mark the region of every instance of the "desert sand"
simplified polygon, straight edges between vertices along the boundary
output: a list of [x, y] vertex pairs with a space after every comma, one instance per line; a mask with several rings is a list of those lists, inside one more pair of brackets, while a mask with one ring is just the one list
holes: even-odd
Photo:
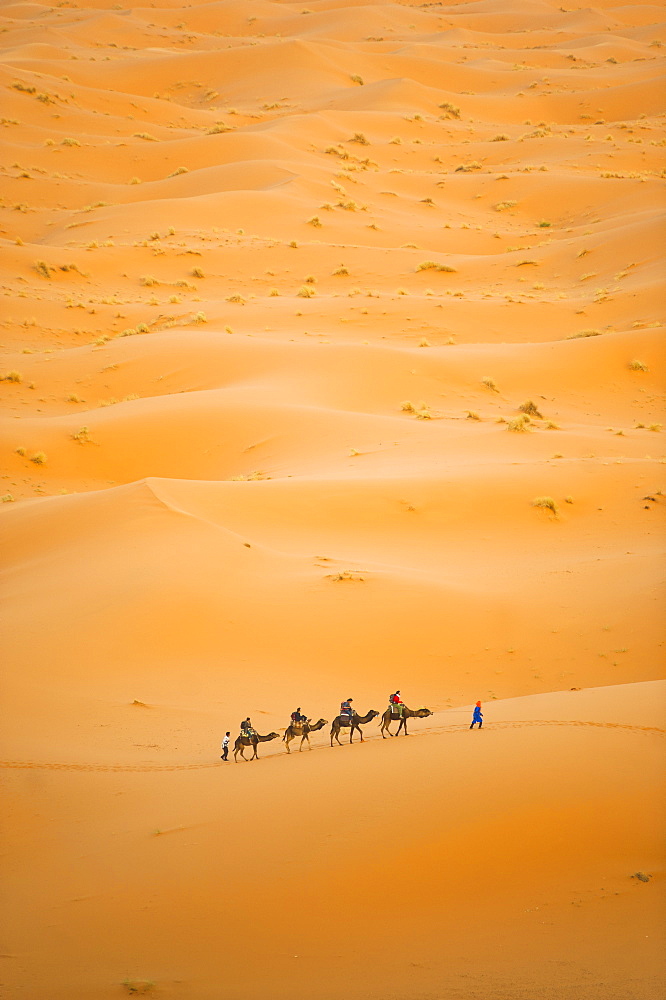
[[[2, 196], [0, 200], [0, 477], [3, 933], [0, 996], [17, 1000], [106, 1000], [135, 994], [181, 1000], [286, 1000], [302, 994], [329, 1000], [658, 1000], [664, 979], [664, 533], [663, 6], [599, 0], [591, 7], [538, 0], [445, 3], [241, 0], [186, 5], [168, 0], [145, 7], [66, 0], [54, 7], [25, 2], [2, 6]], [[396, 687], [410, 707], [433, 710], [404, 737], [382, 740], [376, 719], [365, 727], [365, 742], [330, 749], [327, 724], [302, 754], [277, 739], [260, 745], [258, 762], [221, 762], [219, 741], [249, 714], [260, 733], [283, 733], [294, 708], [331, 722], [343, 697], [381, 713]], [[485, 727], [470, 733], [471, 705], [482, 700]]]

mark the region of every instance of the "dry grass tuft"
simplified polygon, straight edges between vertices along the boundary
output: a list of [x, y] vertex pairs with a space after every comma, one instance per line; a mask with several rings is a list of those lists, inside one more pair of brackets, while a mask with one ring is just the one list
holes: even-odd
[[483, 385], [490, 390], [496, 392], [500, 392], [494, 380], [487, 376], [483, 376], [480, 381]]
[[336, 270], [332, 272], [332, 276], [349, 276], [349, 271], [347, 267], [342, 263]]
[[530, 398], [518, 407], [521, 412], [539, 419], [543, 419], [543, 415], [539, 411], [535, 403]]
[[416, 269], [417, 272], [427, 270], [432, 270], [450, 273], [457, 273], [456, 269], [449, 265], [428, 260], [420, 263]]
[[197, 267], [194, 267], [191, 272], [191, 275], [196, 278], [201, 279], [205, 277], [205, 275], [201, 268]]
[[12, 370], [0, 376], [0, 381], [4, 381], [18, 383], [22, 382], [22, 375], [18, 371]]
[[570, 335], [565, 339], [578, 339], [599, 336], [601, 335], [601, 331], [597, 329], [586, 329]]
[[44, 278], [51, 279], [51, 272], [56, 270], [55, 269], [42, 260], [37, 260], [33, 266], [36, 272]]
[[47, 457], [45, 453], [40, 451], [29, 457], [30, 461], [37, 465], [41, 465], [46, 463]]
[[532, 506], [539, 508], [548, 509], [554, 514], [558, 515], [558, 507], [555, 501], [552, 497], [545, 496], [535, 498], [532, 502]]
[[316, 215], [307, 220], [307, 224], [311, 225], [316, 228], [321, 228], [323, 224], [322, 223], [319, 217]]
[[531, 423], [529, 416], [523, 414], [508, 421], [507, 430], [514, 432], [526, 432], [530, 423]]
[[183, 166], [176, 168], [176, 170], [169, 174], [167, 178], [172, 178], [189, 172], [189, 168]]
[[299, 297], [309, 298], [316, 295], [315, 289], [307, 285], [304, 285], [298, 290], [297, 295]]
[[630, 362], [628, 366], [630, 370], [635, 371], [640, 371], [644, 372], [649, 370], [647, 364], [635, 359]]
[[468, 410], [466, 413], [466, 419], [474, 421], [481, 421], [481, 418], [477, 411]]
[[354, 74], [350, 76], [351, 81], [360, 85], [364, 85], [364, 81], [362, 77], [358, 74]]
[[412, 414], [418, 419], [426, 420], [433, 418], [429, 408], [425, 402], [422, 402], [417, 405], [408, 400], [404, 400], [400, 405], [401, 410]]
[[448, 116], [456, 118], [460, 118], [460, 108], [448, 102], [445, 102], [437, 106], [445, 112]]

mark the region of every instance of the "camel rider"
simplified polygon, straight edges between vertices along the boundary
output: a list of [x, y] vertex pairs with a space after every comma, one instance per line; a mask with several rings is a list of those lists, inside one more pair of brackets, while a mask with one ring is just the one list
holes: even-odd
[[247, 717], [240, 725], [241, 736], [249, 738], [256, 734], [250, 720], [250, 717]]
[[402, 718], [404, 709], [404, 704], [401, 699], [400, 691], [399, 690], [389, 696], [389, 705], [392, 714], [397, 713], [398, 717]]
[[353, 712], [353, 708], [351, 703], [353, 702], [353, 698], [348, 698], [341, 703], [340, 710], [340, 715], [351, 720]]
[[301, 714], [300, 707], [298, 707], [291, 715], [291, 720], [293, 724], [300, 724], [305, 722], [307, 717]]

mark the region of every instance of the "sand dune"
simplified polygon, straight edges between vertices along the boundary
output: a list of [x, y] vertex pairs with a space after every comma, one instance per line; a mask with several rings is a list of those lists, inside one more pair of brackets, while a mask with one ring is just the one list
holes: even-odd
[[[313, 995], [394, 1000], [657, 1000], [663, 978], [663, 817], [659, 755], [663, 739], [663, 326], [663, 11], [656, 5], [465, 2], [447, 5], [341, 0], [130, 6], [93, 0], [79, 7], [13, 3], [2, 7], [3, 196], [0, 202], [0, 528], [3, 674], [3, 869], [7, 923], [0, 992], [11, 999], [70, 1000], [140, 995], [207, 1000]], [[294, 707], [330, 721], [348, 694], [361, 712], [383, 709], [396, 686], [412, 708], [427, 705], [434, 715], [410, 722], [410, 737], [382, 741], [376, 720], [365, 726], [366, 742], [330, 749], [328, 724], [312, 736], [312, 752], [286, 754], [281, 738], [261, 744], [259, 763], [221, 763], [217, 745], [249, 713], [261, 734], [283, 733]], [[470, 705], [482, 699], [485, 728], [469, 733]]]

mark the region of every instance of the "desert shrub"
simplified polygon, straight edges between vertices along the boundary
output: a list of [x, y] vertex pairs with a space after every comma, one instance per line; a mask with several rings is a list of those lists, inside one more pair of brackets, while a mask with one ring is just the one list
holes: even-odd
[[168, 175], [168, 178], [172, 178], [189, 172], [189, 168], [181, 166]]
[[364, 85], [364, 81], [362, 77], [361, 76], [357, 74], [354, 74], [350, 76], [351, 81], [360, 85]]
[[507, 430], [514, 432], [526, 432], [530, 423], [530, 419], [525, 413], [508, 421]]
[[194, 267], [191, 272], [192, 276], [200, 279], [205, 277], [205, 275], [201, 268]]
[[22, 375], [18, 371], [12, 370], [0, 376], [0, 381], [4, 381], [18, 383], [22, 382]]
[[332, 276], [349, 276], [349, 271], [347, 267], [342, 263], [337, 269], [332, 272]]
[[420, 263], [416, 268], [417, 272], [427, 270], [433, 270], [450, 273], [456, 273], [456, 269], [449, 265], [428, 260]]
[[535, 498], [532, 502], [532, 506], [551, 510], [554, 514], [558, 514], [558, 507], [555, 501], [552, 497], [545, 496]]
[[535, 404], [530, 398], [523, 403], [519, 406], [519, 410], [527, 415], [535, 417], [539, 419], [543, 419], [542, 415]]
[[316, 228], [318, 227], [322, 227], [322, 223], [318, 216], [315, 215], [306, 222]]
[[303, 285], [297, 292], [297, 296], [300, 297], [308, 298], [312, 297], [316, 294], [315, 290], [307, 285]]
[[34, 263], [34, 268], [37, 273], [43, 277], [50, 279], [51, 277], [51, 273], [54, 269], [43, 260], [39, 260]]
[[592, 337], [601, 335], [601, 331], [597, 329], [586, 329], [570, 335], [565, 339], [576, 339]]
[[47, 459], [46, 453], [40, 451], [30, 456], [30, 461], [35, 464], [40, 465], [45, 463]]
[[61, 145], [74, 147], [75, 145], [76, 147], [80, 146], [80, 142], [76, 138], [70, 137], [66, 137], [61, 140]]
[[494, 380], [487, 376], [483, 376], [480, 381], [483, 385], [490, 390], [496, 392], [500, 392]]
[[649, 371], [648, 366], [644, 363], [635, 359], [630, 362], [628, 366], [630, 370], [635, 371]]
[[437, 107], [445, 111], [447, 115], [456, 118], [460, 118], [460, 108], [448, 102], [444, 102]]

